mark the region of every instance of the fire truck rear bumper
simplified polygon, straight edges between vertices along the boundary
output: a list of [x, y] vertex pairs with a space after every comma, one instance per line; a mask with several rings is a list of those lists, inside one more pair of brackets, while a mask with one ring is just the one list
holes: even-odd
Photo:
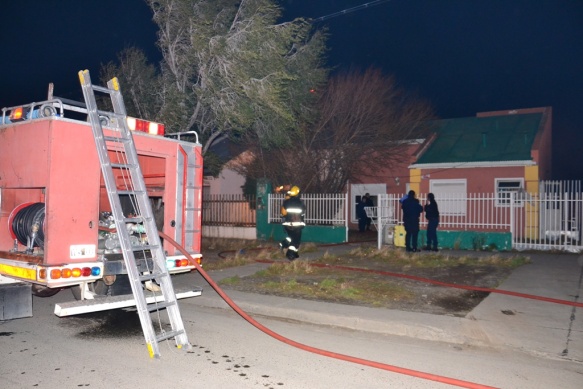
[[[56, 304], [54, 314], [61, 317], [93, 312], [122, 308], [132, 307], [136, 305], [133, 294], [125, 295], [97, 298], [90, 300], [85, 300]], [[196, 288], [178, 289], [175, 290], [176, 299], [181, 299], [199, 296], [202, 294], [202, 287], [194, 287]], [[147, 303], [150, 304], [163, 301], [163, 295], [148, 292], [145, 294]]]

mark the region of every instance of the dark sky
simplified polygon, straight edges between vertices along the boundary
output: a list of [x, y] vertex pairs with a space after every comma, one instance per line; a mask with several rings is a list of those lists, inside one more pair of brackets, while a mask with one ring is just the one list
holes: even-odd
[[[473, 116], [476, 112], [547, 106], [553, 106], [553, 127], [554, 179], [583, 179], [583, 0], [395, 0], [373, 5], [374, 0], [282, 0], [286, 18], [300, 16], [319, 18], [368, 3], [373, 6], [326, 19], [316, 25], [329, 27], [329, 64], [340, 68], [376, 66], [393, 75], [401, 86], [428, 99], [442, 118]], [[116, 54], [126, 46], [135, 45], [145, 50], [154, 62], [160, 58], [155, 46], [156, 27], [151, 20], [151, 13], [144, 0], [22, 0], [3, 1], [0, 34], [4, 57], [0, 63], [0, 107], [45, 99], [48, 82], [55, 82], [55, 96], [82, 99], [77, 76], [78, 70], [88, 68], [96, 80], [100, 64], [116, 59]]]

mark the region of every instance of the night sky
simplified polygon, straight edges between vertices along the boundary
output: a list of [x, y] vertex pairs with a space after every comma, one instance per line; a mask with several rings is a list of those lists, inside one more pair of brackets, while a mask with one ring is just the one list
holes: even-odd
[[[315, 25], [329, 27], [329, 65], [339, 68], [378, 66], [395, 77], [400, 86], [429, 100], [441, 118], [474, 116], [476, 112], [547, 106], [553, 106], [553, 175], [555, 179], [583, 179], [583, 0], [396, 0], [379, 3], [372, 0], [282, 0], [286, 19], [301, 16], [317, 19], [369, 3], [369, 7], [327, 18]], [[0, 29], [3, 57], [0, 63], [0, 108], [45, 99], [49, 81], [55, 83], [55, 95], [82, 100], [77, 74], [80, 69], [89, 69], [95, 81], [101, 64], [116, 59], [116, 54], [128, 45], [143, 48], [153, 62], [161, 60], [156, 48], [156, 27], [151, 20], [151, 13], [144, 0], [21, 0], [2, 2]]]

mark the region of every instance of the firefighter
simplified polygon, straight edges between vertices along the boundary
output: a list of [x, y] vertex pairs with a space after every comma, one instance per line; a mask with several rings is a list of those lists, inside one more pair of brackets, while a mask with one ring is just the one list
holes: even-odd
[[286, 256], [288, 260], [292, 261], [299, 257], [298, 251], [301, 241], [302, 230], [305, 226], [304, 218], [306, 209], [305, 205], [300, 197], [300, 190], [298, 186], [293, 186], [287, 191], [285, 199], [281, 208], [281, 215], [283, 219], [283, 226], [287, 236], [279, 245], [282, 251], [287, 249]]

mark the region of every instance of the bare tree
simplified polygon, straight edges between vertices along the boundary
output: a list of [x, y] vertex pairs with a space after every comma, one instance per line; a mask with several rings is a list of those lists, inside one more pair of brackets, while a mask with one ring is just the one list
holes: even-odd
[[319, 96], [318, 107], [319, 117], [312, 123], [304, 123], [290, 147], [279, 151], [264, 150], [259, 147], [254, 148], [256, 159], [251, 163], [241, 167], [241, 172], [254, 178], [266, 177], [275, 183], [293, 183], [301, 186], [303, 192], [320, 193], [342, 192], [348, 180], [358, 182], [362, 176], [390, 167], [399, 157], [405, 141], [425, 136], [428, 122], [433, 116], [431, 107], [425, 102], [409, 95], [397, 86], [393, 77], [383, 75], [379, 69], [370, 68], [363, 72], [354, 70], [334, 76]]

